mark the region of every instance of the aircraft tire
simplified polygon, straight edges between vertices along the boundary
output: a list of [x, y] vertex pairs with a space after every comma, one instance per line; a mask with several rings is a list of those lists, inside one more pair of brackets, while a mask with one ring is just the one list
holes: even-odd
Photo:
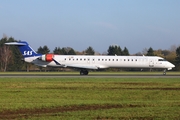
[[163, 72], [163, 75], [166, 75], [166, 68]]
[[82, 69], [84, 70], [80, 70], [80, 75], [88, 75], [88, 71], [85, 69], [86, 70]]

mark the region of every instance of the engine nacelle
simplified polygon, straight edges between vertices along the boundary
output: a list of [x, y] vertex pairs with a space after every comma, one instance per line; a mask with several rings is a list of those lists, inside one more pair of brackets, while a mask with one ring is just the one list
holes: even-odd
[[39, 59], [43, 61], [49, 62], [53, 61], [54, 54], [45, 54], [43, 55], [39, 58]]

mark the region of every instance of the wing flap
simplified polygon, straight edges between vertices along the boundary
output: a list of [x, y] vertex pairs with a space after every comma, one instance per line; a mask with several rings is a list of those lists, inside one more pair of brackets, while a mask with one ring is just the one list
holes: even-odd
[[98, 67], [94, 65], [93, 66], [91, 65], [86, 65], [76, 64], [72, 64], [70, 65], [66, 65], [66, 67], [78, 68], [89, 69], [98, 69]]

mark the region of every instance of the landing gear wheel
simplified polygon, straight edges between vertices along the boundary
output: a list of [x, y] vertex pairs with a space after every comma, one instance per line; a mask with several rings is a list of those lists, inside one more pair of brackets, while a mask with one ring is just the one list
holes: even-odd
[[164, 69], [163, 74], [164, 75], [166, 75], [166, 69]]
[[88, 71], [85, 69], [81, 70], [80, 71], [80, 75], [88, 75]]

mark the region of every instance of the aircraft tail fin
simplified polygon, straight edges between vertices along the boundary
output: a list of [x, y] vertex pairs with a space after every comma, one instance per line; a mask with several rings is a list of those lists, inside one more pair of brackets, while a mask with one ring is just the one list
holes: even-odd
[[4, 43], [7, 45], [13, 45], [18, 47], [23, 56], [24, 57], [28, 57], [39, 56], [42, 54], [37, 54], [29, 45], [27, 42], [23, 41], [18, 41], [20, 42], [14, 42]]

